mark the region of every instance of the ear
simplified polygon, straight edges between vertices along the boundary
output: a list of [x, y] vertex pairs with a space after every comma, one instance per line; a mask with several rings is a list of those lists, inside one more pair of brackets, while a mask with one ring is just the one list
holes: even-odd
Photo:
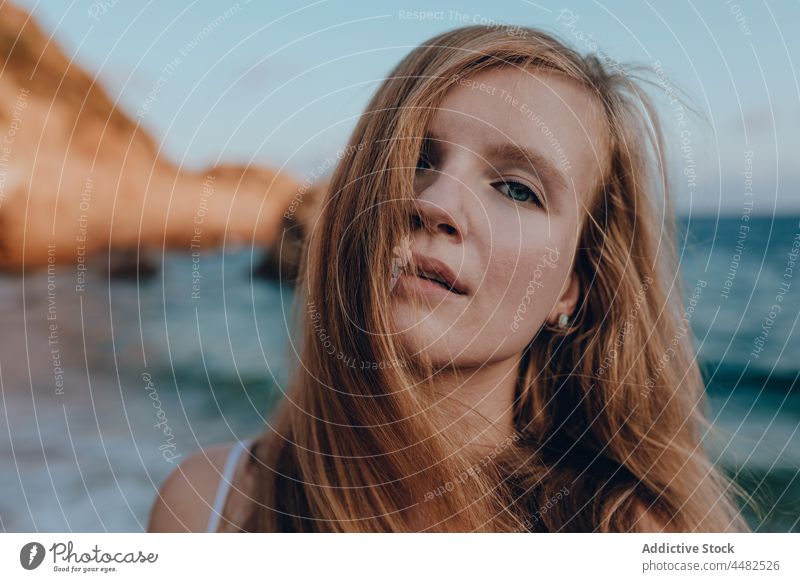
[[574, 268], [571, 271], [565, 284], [565, 288], [561, 295], [548, 316], [547, 321], [552, 325], [556, 325], [560, 314], [564, 313], [571, 317], [576, 308], [580, 293], [580, 285], [579, 278]]

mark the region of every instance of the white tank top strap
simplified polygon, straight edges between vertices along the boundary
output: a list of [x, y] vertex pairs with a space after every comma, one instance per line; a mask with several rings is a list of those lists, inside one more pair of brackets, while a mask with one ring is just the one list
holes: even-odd
[[222, 512], [230, 490], [238, 461], [241, 455], [249, 446], [252, 441], [250, 438], [246, 440], [240, 440], [232, 446], [228, 454], [217, 489], [215, 498], [207, 526], [207, 532], [210, 533], [216, 532], [220, 521]]

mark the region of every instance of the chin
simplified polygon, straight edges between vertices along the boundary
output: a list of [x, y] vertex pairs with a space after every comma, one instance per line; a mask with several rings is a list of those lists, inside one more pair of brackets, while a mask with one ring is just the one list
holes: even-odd
[[406, 304], [396, 306], [394, 313], [394, 323], [398, 340], [402, 342], [405, 348], [413, 354], [424, 351], [436, 367], [454, 366], [456, 367], [482, 365], [491, 357], [491, 353], [485, 353], [475, 331], [466, 329], [463, 320], [456, 321], [457, 317], [452, 317], [423, 307], [413, 308]]
[[482, 328], [473, 321], [468, 321], [466, 316], [451, 315], [438, 310], [421, 306], [413, 307], [407, 303], [401, 302], [394, 307], [393, 319], [397, 338], [412, 354], [425, 350], [435, 367], [476, 367], [518, 356], [523, 352], [538, 329], [530, 321], [528, 326], [521, 326], [515, 331], [493, 329], [491, 322]]
[[452, 359], [449, 354], [459, 351], [452, 345], [452, 338], [458, 335], [458, 325], [453, 318], [447, 317], [433, 309], [422, 306], [413, 307], [405, 303], [395, 306], [393, 320], [398, 339], [402, 342], [405, 348], [413, 353], [419, 352], [423, 350], [439, 365], [449, 363]]

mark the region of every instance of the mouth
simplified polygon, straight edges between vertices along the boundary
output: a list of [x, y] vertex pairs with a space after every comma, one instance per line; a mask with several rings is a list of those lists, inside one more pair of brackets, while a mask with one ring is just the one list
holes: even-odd
[[467, 295], [467, 290], [464, 285], [447, 265], [437, 259], [420, 254], [414, 253], [411, 268], [411, 273], [418, 277], [432, 282], [457, 295]]

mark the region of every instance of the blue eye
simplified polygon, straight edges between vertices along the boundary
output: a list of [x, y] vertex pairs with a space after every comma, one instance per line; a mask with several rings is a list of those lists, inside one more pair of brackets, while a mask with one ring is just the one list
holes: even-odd
[[423, 154], [419, 159], [416, 166], [416, 171], [424, 171], [432, 168], [431, 164], [427, 156]]
[[431, 151], [431, 145], [430, 140], [426, 139], [423, 143], [417, 163], [416, 171], [423, 171], [428, 170], [432, 168]]
[[499, 187], [503, 187], [508, 188], [508, 191], [503, 193], [513, 200], [519, 202], [533, 202], [538, 207], [543, 208], [543, 205], [535, 192], [523, 184], [511, 181], [504, 181], [496, 184]]

